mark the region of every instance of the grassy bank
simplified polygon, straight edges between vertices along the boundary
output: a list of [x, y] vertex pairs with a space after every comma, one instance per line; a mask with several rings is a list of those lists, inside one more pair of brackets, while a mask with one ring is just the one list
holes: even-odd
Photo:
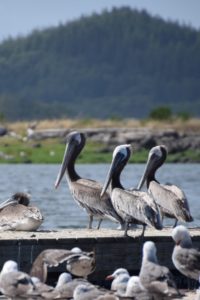
[[[28, 126], [28, 122], [18, 122], [16, 123], [6, 123], [2, 125], [7, 127], [9, 131], [13, 131], [22, 138], [18, 138], [10, 136], [5, 136], [0, 138], [0, 163], [61, 163], [65, 147], [65, 142], [61, 139], [49, 139], [41, 141], [36, 141], [30, 140], [26, 141], [23, 137], [26, 137], [26, 131]], [[37, 129], [67, 128], [71, 129], [84, 128], [88, 127], [93, 128], [127, 127], [132, 128], [143, 127], [164, 129], [169, 128], [180, 130], [185, 130], [200, 131], [200, 119], [191, 119], [184, 122], [178, 119], [167, 122], [161, 122], [149, 120], [143, 120], [141, 121], [132, 119], [120, 120], [112, 119], [103, 121], [101, 120], [86, 119], [82, 120], [72, 120], [66, 119], [64, 120], [51, 120], [53, 121], [46, 120], [37, 122]], [[78, 160], [79, 163], [109, 163], [112, 157], [112, 153], [105, 150], [105, 145], [100, 144], [88, 141]], [[187, 161], [194, 162], [200, 162], [200, 150], [196, 151], [187, 150], [187, 151], [168, 155], [167, 162], [183, 162]], [[144, 149], [134, 153], [131, 158], [130, 162], [135, 163], [142, 163], [147, 161], [148, 151]]]
[[[1, 138], [0, 151], [0, 163], [45, 163], [50, 164], [57, 163], [61, 163], [65, 147], [65, 145], [63, 141], [57, 139], [47, 140], [40, 142], [32, 142], [34, 141], [23, 142], [15, 140], [16, 139], [5, 137], [7, 138]], [[80, 156], [78, 160], [79, 163], [110, 163], [112, 156], [111, 152], [104, 151], [104, 146], [97, 143], [88, 142]], [[186, 161], [195, 162], [200, 162], [200, 151], [188, 151], [190, 150], [181, 153], [171, 154], [168, 155], [168, 162], [182, 162]], [[146, 161], [148, 154], [147, 150], [143, 149], [143, 150], [134, 152], [129, 162], [136, 163], [142, 163]]]

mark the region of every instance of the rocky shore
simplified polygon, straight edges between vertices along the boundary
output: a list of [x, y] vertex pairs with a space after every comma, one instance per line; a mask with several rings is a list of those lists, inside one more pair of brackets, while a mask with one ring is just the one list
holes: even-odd
[[[193, 150], [198, 151], [200, 148], [200, 132], [185, 131], [179, 131], [172, 129], [151, 129], [143, 127], [139, 128], [95, 128], [79, 129], [85, 133], [88, 139], [95, 142], [102, 143], [104, 146], [101, 151], [112, 151], [113, 147], [119, 144], [131, 143], [136, 151], [142, 149], [149, 149], [158, 144], [163, 144], [167, 146], [169, 153], [178, 153], [188, 150]], [[37, 140], [41, 140], [49, 138], [63, 138], [63, 140], [72, 129], [63, 130], [63, 129], [36, 130], [28, 129], [28, 139]]]

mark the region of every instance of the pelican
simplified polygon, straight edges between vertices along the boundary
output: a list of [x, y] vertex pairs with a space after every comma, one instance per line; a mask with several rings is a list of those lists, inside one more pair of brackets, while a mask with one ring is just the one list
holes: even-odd
[[16, 193], [13, 195], [7, 200], [0, 204], [0, 230], [4, 231], [8, 230], [19, 231], [33, 231], [38, 229], [38, 228], [42, 223], [44, 219], [40, 211], [37, 207], [33, 206], [29, 206], [30, 199], [28, 195], [24, 193]]
[[89, 216], [89, 224], [88, 228], [91, 229], [94, 215], [99, 219], [99, 223], [97, 227], [99, 230], [102, 219], [106, 217], [119, 222], [122, 223], [121, 219], [114, 210], [109, 194], [105, 193], [104, 197], [101, 198], [100, 195], [102, 188], [101, 184], [93, 180], [81, 178], [77, 173], [75, 169], [75, 161], [78, 156], [82, 150], [85, 144], [85, 137], [83, 133], [77, 132], [76, 131], [69, 134], [61, 168], [56, 180], [55, 185], [56, 189], [58, 187], [66, 171], [67, 180], [69, 188], [72, 194], [75, 201], [82, 207], [86, 210]]
[[172, 260], [175, 266], [181, 273], [190, 278], [197, 280], [199, 280], [200, 272], [200, 253], [197, 249], [193, 248], [192, 241], [188, 230], [185, 226], [181, 225], [180, 225], [176, 227], [175, 227], [172, 232], [172, 237], [175, 242], [175, 246], [172, 255]]
[[128, 227], [130, 223], [139, 224], [143, 224], [143, 228], [142, 237], [144, 234], [145, 226], [148, 225], [157, 229], [162, 229], [162, 225], [160, 221], [160, 215], [155, 202], [147, 193], [135, 190], [131, 191], [125, 190], [122, 185], [120, 181], [120, 175], [122, 171], [129, 159], [131, 154], [131, 145], [127, 144], [125, 145], [121, 145], [116, 147], [113, 153], [113, 157], [109, 172], [102, 191], [101, 195], [103, 196], [108, 187], [108, 186], [111, 181], [111, 199], [114, 207], [117, 213], [118, 213], [125, 223], [125, 229], [124, 234], [126, 237], [127, 233]]
[[148, 241], [144, 243], [143, 248], [143, 254], [141, 270], [140, 269], [139, 277], [142, 284], [147, 290], [154, 298], [152, 299], [159, 299], [159, 300], [167, 298], [173, 296], [180, 296], [180, 294], [177, 288], [173, 278], [172, 275], [167, 267], [159, 265], [157, 258], [155, 245], [152, 241]]
[[189, 205], [186, 197], [183, 191], [178, 187], [174, 185], [168, 185], [170, 184], [164, 185], [159, 183], [155, 177], [155, 174], [158, 168], [163, 164], [166, 159], [167, 155], [167, 150], [164, 145], [160, 145], [152, 148], [149, 153], [146, 167], [143, 175], [138, 186], [138, 189], [141, 189], [146, 180], [148, 191], [153, 197], [160, 208], [162, 216], [166, 216], [171, 218], [175, 218], [175, 222], [174, 227], [176, 226], [178, 220], [188, 222], [194, 221], [190, 213]]

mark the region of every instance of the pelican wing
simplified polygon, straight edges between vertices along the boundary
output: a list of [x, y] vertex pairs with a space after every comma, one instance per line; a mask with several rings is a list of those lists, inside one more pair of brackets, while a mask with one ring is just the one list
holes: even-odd
[[149, 191], [157, 203], [162, 209], [164, 212], [178, 219], [183, 221], [187, 221], [191, 218], [187, 202], [186, 197], [182, 198], [183, 194], [177, 187], [168, 185], [162, 185], [154, 181], [152, 181], [149, 186]]
[[86, 179], [80, 179], [76, 181], [71, 183], [70, 188], [70, 189], [75, 200], [84, 208], [90, 213], [94, 215], [97, 215], [102, 218], [106, 216], [108, 217], [112, 217], [117, 220], [119, 220], [119, 216], [116, 213], [113, 207], [110, 196], [107, 192], [101, 198], [100, 196], [103, 186], [97, 182], [92, 180]]
[[[147, 197], [145, 192], [137, 191], [131, 191], [131, 192], [117, 188], [115, 188], [112, 193], [112, 200], [114, 207], [119, 215], [124, 219], [135, 219], [143, 224], [144, 223], [149, 225], [152, 226], [152, 225], [149, 219], [149, 215], [151, 214], [152, 210], [151, 206], [146, 202], [146, 198], [148, 198], [148, 194]], [[153, 209], [154, 211], [154, 206]]]
[[172, 185], [166, 184], [168, 185], [163, 185], [165, 189], [166, 189], [172, 192], [176, 196], [178, 200], [177, 201], [177, 205], [182, 208], [183, 214], [186, 222], [187, 221], [193, 221], [193, 219], [190, 213], [189, 204], [186, 196], [184, 192], [178, 187], [174, 185]]

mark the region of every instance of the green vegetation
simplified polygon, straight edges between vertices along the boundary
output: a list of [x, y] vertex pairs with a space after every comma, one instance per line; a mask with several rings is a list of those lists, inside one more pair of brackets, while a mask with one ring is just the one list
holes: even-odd
[[172, 117], [172, 112], [170, 108], [168, 107], [162, 106], [160, 107], [159, 107], [155, 109], [150, 112], [150, 118], [154, 120], [164, 121], [166, 120], [170, 120]]
[[[52, 164], [57, 163], [61, 163], [62, 161], [65, 145], [63, 141], [56, 139], [51, 139], [40, 142], [25, 142], [17, 141], [9, 137], [4, 137], [6, 138], [1, 138], [0, 151], [0, 163], [48, 163]], [[110, 163], [112, 158], [112, 152], [103, 151], [102, 144], [92, 142], [88, 142], [83, 150], [83, 151], [78, 159], [78, 163]], [[182, 162], [186, 161], [195, 162], [200, 162], [200, 150], [196, 151], [187, 150], [183, 152], [174, 154], [168, 154], [168, 162]], [[130, 163], [142, 163], [146, 162], [148, 155], [148, 150], [143, 149], [143, 150], [134, 152], [130, 160]]]
[[114, 118], [146, 118], [154, 108], [163, 106], [170, 107], [174, 113], [181, 111], [188, 111], [195, 116], [200, 116], [200, 31], [187, 26], [181, 26], [177, 23], [167, 22], [158, 17], [153, 17], [144, 11], [138, 11], [125, 7], [119, 9], [115, 8], [111, 11], [104, 11], [100, 14], [94, 14], [66, 24], [62, 24], [57, 27], [44, 30], [36, 30], [28, 36], [15, 39], [10, 38], [0, 44], [0, 113], [8, 120], [24, 120], [63, 117], [81, 117], [87, 121], [91, 118], [108, 118], [114, 116]]
[[181, 119], [181, 120], [185, 122], [186, 121], [187, 121], [191, 118], [191, 114], [189, 112], [181, 111], [183, 112], [179, 112], [177, 115], [177, 117]]

